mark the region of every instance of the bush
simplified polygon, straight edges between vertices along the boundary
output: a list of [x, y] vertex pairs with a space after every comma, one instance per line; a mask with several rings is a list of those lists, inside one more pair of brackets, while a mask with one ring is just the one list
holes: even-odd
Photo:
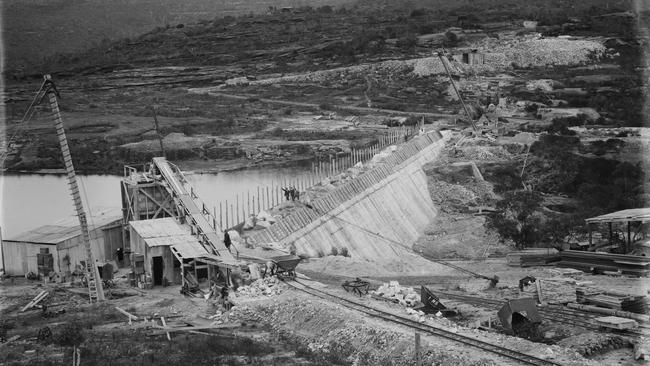
[[417, 45], [417, 38], [415, 34], [409, 34], [405, 36], [397, 39], [396, 46], [399, 48], [406, 51], [414, 51], [414, 50]]
[[455, 47], [458, 45], [459, 41], [458, 37], [455, 32], [447, 31], [445, 34], [445, 39], [443, 42], [443, 46], [448, 48]]
[[505, 192], [504, 199], [497, 203], [497, 212], [489, 216], [487, 221], [488, 227], [495, 229], [503, 239], [508, 239], [513, 240], [518, 250], [538, 243], [542, 238], [544, 233], [541, 227], [542, 220], [537, 212], [541, 207], [542, 197], [538, 192], [520, 190], [518, 191]]
[[427, 15], [427, 10], [422, 8], [420, 9], [415, 9], [410, 13], [410, 17], [418, 17], [422, 16]]
[[54, 339], [54, 343], [61, 346], [74, 347], [78, 347], [85, 339], [82, 328], [78, 322], [73, 323], [66, 323], [59, 327], [55, 335]]
[[341, 256], [348, 257], [350, 256], [348, 250], [348, 248], [346, 247], [342, 247], [339, 253], [340, 253]]
[[330, 255], [335, 256], [337, 256], [339, 253], [338, 249], [336, 247], [332, 247]]
[[325, 14], [331, 14], [333, 11], [332, 7], [330, 5], [326, 5], [317, 8], [317, 12]]

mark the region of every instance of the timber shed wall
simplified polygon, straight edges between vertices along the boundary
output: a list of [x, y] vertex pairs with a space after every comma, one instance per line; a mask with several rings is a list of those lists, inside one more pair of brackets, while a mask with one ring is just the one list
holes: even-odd
[[38, 273], [37, 255], [42, 247], [49, 249], [49, 253], [53, 255], [54, 267], [54, 271], [67, 270], [67, 268], [61, 268], [59, 264], [59, 258], [55, 244], [47, 244], [23, 242], [11, 241], [2, 241], [2, 253], [4, 257], [5, 273], [12, 276], [23, 276], [30, 272]]

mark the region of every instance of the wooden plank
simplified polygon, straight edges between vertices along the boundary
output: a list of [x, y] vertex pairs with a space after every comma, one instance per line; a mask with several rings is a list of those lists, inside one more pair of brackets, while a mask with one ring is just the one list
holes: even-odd
[[242, 325], [239, 323], [235, 323], [231, 324], [208, 325], [202, 326], [192, 326], [173, 328], [167, 327], [163, 327], [156, 325], [154, 327], [162, 330], [154, 331], [149, 335], [160, 335], [168, 333], [178, 332], [193, 331], [201, 330], [218, 329], [231, 329], [240, 327]]
[[121, 313], [125, 315], [129, 318], [129, 324], [131, 324], [132, 320], [137, 320], [139, 319], [138, 316], [136, 316], [124, 310], [119, 307], [115, 307], [115, 309], [119, 311]]
[[47, 292], [45, 291], [41, 291], [37, 296], [20, 310], [22, 312], [23, 312], [32, 307], [43, 298], [46, 296]]
[[[167, 328], [167, 325], [165, 320], [164, 317], [161, 317], [161, 321], [164, 328]], [[171, 337], [169, 332], [165, 332], [166, 336], [169, 341], [171, 341]]]

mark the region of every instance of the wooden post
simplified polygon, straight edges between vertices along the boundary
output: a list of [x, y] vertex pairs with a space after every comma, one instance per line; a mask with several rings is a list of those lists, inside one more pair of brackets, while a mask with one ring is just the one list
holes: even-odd
[[222, 202], [219, 202], [219, 220], [220, 226], [223, 230], [223, 222], [222, 218], [223, 220], [222, 213]]
[[225, 204], [225, 227], [228, 228], [230, 227], [229, 224], [228, 205], [228, 201], [226, 199]]
[[217, 227], [216, 222], [216, 206], [214, 206], [213, 209], [213, 227], [215, 230], [215, 232]]
[[260, 188], [261, 187], [257, 186], [257, 194], [258, 202], [257, 200], [258, 204], [257, 211], [259, 214], [260, 210]]
[[613, 239], [613, 233], [612, 222], [610, 222], [608, 223], [609, 231], [609, 243], [611, 246]]
[[[253, 209], [254, 212], [255, 205], [255, 196], [253, 196], [252, 201], [253, 205]], [[253, 212], [253, 216], [254, 215], [256, 214]], [[258, 200], [258, 205], [259, 203], [259, 198]], [[250, 216], [250, 213], [249, 214]]]
[[536, 283], [536, 287], [538, 298], [538, 300], [540, 304], [544, 302], [541, 285], [541, 279], [538, 279], [534, 282]]
[[590, 249], [593, 245], [592, 234], [592, 226], [589, 222], [587, 225], [588, 225], [589, 242], [589, 244]]
[[627, 235], [628, 237], [626, 249], [624, 254], [627, 254], [631, 249], [631, 230], [630, 221], [628, 221], [627, 224]]
[[231, 202], [230, 208], [231, 214], [231, 220], [230, 227], [235, 226], [235, 222], [234, 224], [235, 219], [234, 210], [234, 206]]
[[[240, 219], [239, 214], [240, 216], [239, 205], [239, 194], [236, 195], [236, 222], [234, 223], [235, 225], [240, 223], [241, 222]], [[235, 216], [233, 216], [233, 220], [235, 217]]]
[[415, 357], [416, 365], [418, 366], [422, 366], [421, 352], [420, 337], [420, 333], [416, 332], [415, 333]]
[[[247, 190], [247, 212], [245, 217], [246, 217], [250, 214], [251, 210], [250, 201], [250, 190]], [[253, 205], [253, 211], [254, 209], [254, 203]]]

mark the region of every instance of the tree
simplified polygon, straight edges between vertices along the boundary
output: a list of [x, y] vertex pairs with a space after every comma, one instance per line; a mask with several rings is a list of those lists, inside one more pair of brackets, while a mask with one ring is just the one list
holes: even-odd
[[544, 237], [543, 226], [543, 216], [539, 212], [541, 205], [542, 197], [538, 192], [518, 190], [504, 193], [504, 199], [497, 203], [497, 212], [489, 216], [487, 222], [488, 227], [494, 229], [498, 232], [502, 239], [511, 239], [519, 250], [537, 243]]

